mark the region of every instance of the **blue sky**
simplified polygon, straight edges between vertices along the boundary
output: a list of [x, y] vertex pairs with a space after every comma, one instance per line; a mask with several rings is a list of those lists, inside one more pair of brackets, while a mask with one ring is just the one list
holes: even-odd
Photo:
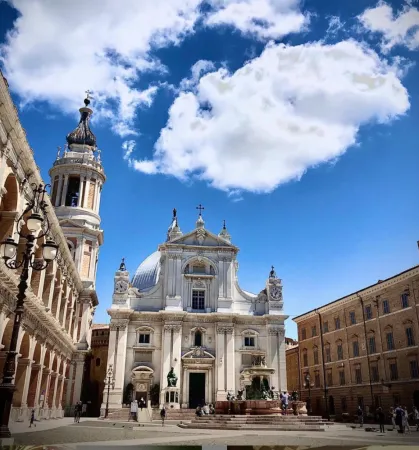
[[[418, 264], [418, 153], [419, 93], [419, 14], [417, 2], [374, 2], [359, 0], [349, 2], [280, 0], [175, 0], [133, 1], [75, 1], [70, 6], [44, 0], [0, 2], [1, 67], [6, 76], [37, 161], [45, 179], [56, 154], [56, 147], [64, 144], [66, 134], [75, 127], [86, 88], [93, 91], [94, 128], [107, 176], [100, 207], [106, 244], [101, 248], [97, 285], [100, 303], [94, 321], [107, 323], [113, 288], [113, 276], [123, 255], [132, 274], [140, 262], [164, 241], [173, 206], [177, 209], [182, 232], [193, 230], [197, 214], [195, 207], [202, 202], [207, 229], [218, 232], [225, 218], [234, 243], [239, 247], [239, 280], [242, 288], [256, 293], [263, 289], [272, 263], [284, 284], [285, 312], [292, 317]], [[296, 328], [289, 319], [286, 333], [295, 338]]]

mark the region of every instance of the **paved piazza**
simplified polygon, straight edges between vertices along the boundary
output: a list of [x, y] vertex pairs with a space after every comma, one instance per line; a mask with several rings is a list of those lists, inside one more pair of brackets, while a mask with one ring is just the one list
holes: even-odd
[[293, 449], [298, 448], [312, 448], [330, 446], [329, 448], [340, 447], [350, 449], [360, 449], [366, 446], [385, 445], [395, 446], [404, 445], [413, 445], [419, 447], [419, 432], [412, 431], [410, 435], [400, 435], [394, 431], [389, 431], [384, 435], [359, 429], [343, 429], [340, 425], [333, 431], [333, 426], [324, 432], [282, 432], [270, 431], [192, 430], [182, 429], [173, 424], [167, 424], [163, 427], [157, 423], [141, 425], [131, 423], [109, 422], [86, 419], [79, 424], [74, 424], [71, 418], [66, 418], [54, 421], [38, 423], [36, 428], [28, 430], [28, 425], [23, 423], [13, 425], [12, 429], [15, 439], [15, 444], [24, 445], [60, 445], [66, 449], [99, 448], [116, 449], [121, 447], [156, 446], [215, 446], [219, 445], [254, 446], [270, 445], [289, 446]]

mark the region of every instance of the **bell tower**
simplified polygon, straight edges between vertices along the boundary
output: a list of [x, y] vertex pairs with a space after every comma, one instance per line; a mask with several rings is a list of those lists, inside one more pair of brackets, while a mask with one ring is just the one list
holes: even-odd
[[95, 288], [96, 273], [99, 249], [103, 242], [103, 232], [100, 228], [100, 220], [99, 210], [102, 187], [106, 179], [100, 157], [100, 152], [96, 144], [96, 138], [88, 125], [93, 111], [89, 108], [90, 102], [88, 90], [84, 105], [80, 109], [80, 118], [78, 126], [66, 136], [67, 143], [62, 153], [59, 146], [56, 159], [49, 172], [52, 186], [51, 200], [69, 247], [85, 288]]

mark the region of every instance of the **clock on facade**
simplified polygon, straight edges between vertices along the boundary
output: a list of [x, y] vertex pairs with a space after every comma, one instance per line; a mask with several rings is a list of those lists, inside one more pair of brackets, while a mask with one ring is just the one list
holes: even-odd
[[123, 280], [118, 280], [115, 284], [115, 292], [118, 293], [122, 293], [126, 291], [128, 287], [128, 285], [127, 281]]
[[278, 300], [281, 298], [282, 294], [281, 288], [277, 286], [275, 286], [270, 289], [270, 295], [274, 300]]

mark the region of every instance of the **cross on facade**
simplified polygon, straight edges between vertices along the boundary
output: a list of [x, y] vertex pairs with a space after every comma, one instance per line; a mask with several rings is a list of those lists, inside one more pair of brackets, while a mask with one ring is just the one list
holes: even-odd
[[198, 210], [199, 210], [199, 214], [201, 217], [202, 213], [202, 210], [206, 209], [200, 204], [198, 204], [200, 205], [195, 208]]
[[91, 92], [92, 93], [89, 89], [85, 91], [86, 95], [87, 95], [87, 99], [91, 98], [90, 97]]

